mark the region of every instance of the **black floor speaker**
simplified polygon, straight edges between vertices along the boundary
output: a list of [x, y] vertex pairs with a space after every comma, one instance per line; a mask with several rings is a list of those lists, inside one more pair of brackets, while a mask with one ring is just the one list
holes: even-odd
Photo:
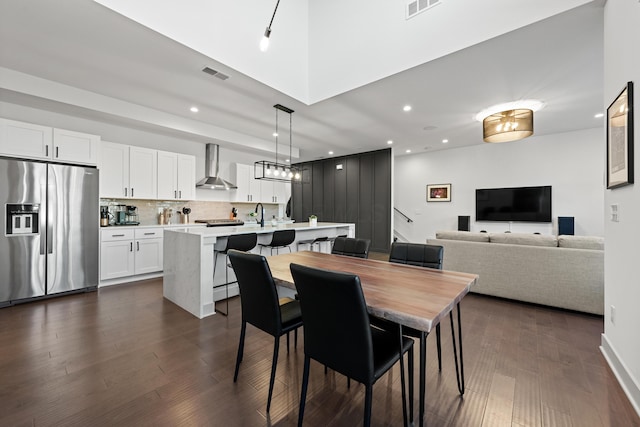
[[558, 217], [558, 235], [574, 235], [575, 231], [574, 226], [574, 217]]
[[470, 231], [470, 216], [458, 216], [458, 231]]

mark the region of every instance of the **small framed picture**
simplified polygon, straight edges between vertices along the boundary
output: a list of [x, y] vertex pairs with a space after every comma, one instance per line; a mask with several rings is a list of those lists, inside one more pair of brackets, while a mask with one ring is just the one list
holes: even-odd
[[451, 184], [435, 184], [433, 185], [427, 185], [427, 202], [451, 202]]
[[607, 189], [612, 189], [627, 185], [634, 182], [634, 158], [633, 137], [634, 133], [633, 114], [633, 82], [628, 82], [626, 86], [609, 107], [607, 110]]

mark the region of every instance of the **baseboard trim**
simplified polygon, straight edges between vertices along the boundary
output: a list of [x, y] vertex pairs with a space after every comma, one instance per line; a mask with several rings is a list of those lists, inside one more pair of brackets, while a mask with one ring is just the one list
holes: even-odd
[[636, 412], [640, 417], [640, 387], [635, 381], [631, 375], [625, 364], [618, 356], [615, 350], [604, 333], [601, 336], [601, 344], [600, 349], [604, 357]]

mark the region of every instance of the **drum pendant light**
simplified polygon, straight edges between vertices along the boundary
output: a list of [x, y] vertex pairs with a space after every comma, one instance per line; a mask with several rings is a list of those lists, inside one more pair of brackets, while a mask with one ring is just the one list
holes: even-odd
[[490, 143], [499, 143], [519, 140], [533, 135], [533, 111], [529, 109], [513, 109], [491, 114], [483, 119], [483, 141]]

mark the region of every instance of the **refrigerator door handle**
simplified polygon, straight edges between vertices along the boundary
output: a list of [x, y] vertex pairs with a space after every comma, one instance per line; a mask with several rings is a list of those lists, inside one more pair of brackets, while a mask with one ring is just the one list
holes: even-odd
[[49, 147], [48, 145], [45, 145], [45, 157], [48, 157], [49, 155], [48, 151]]

